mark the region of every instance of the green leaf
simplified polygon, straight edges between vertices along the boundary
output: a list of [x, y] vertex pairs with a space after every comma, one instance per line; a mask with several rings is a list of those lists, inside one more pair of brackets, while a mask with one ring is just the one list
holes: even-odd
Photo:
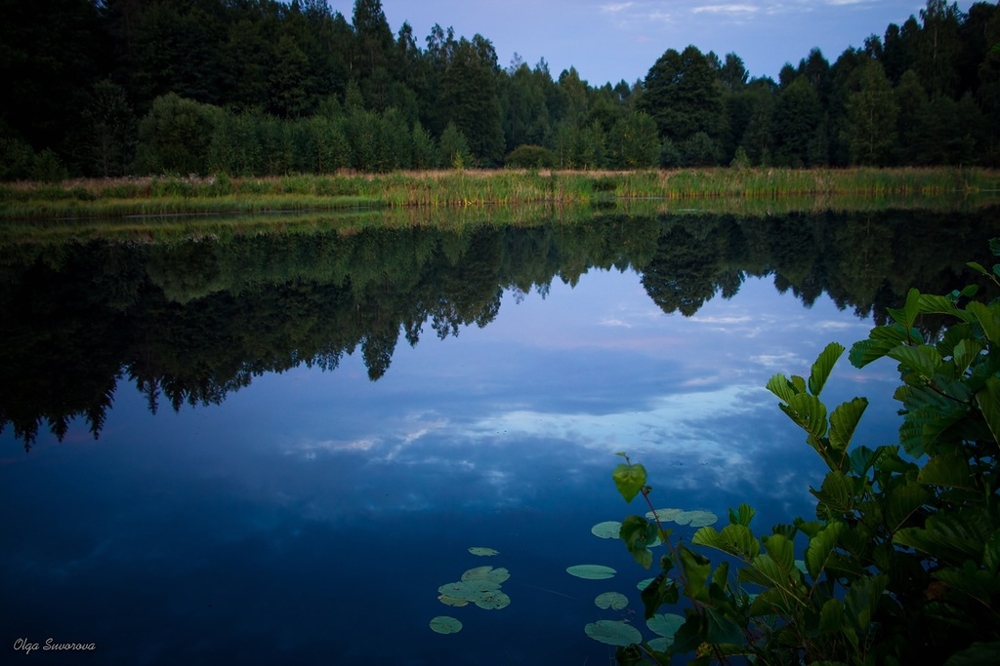
[[987, 379], [984, 386], [976, 395], [976, 400], [981, 410], [992, 435], [997, 442], [1000, 442], [1000, 379], [994, 376]]
[[742, 629], [737, 625], [724, 617], [714, 609], [710, 608], [706, 609], [707, 633], [707, 642], [714, 645], [727, 644], [742, 645], [744, 641], [744, 635]]
[[818, 439], [823, 438], [827, 431], [826, 406], [816, 397], [806, 393], [800, 393], [792, 398], [787, 405], [778, 406], [797, 424]]
[[805, 562], [809, 575], [814, 581], [818, 580], [826, 565], [828, 558], [835, 547], [842, 531], [846, 527], [841, 523], [832, 523], [811, 538], [805, 552]]
[[845, 598], [845, 605], [848, 621], [852, 623], [861, 637], [867, 635], [874, 612], [888, 581], [888, 576], [884, 574], [862, 577], [852, 582]]
[[937, 350], [930, 346], [922, 345], [918, 347], [902, 345], [890, 351], [887, 356], [903, 363], [929, 380], [933, 379], [942, 363], [942, 359]]
[[676, 585], [667, 576], [667, 571], [664, 571], [641, 591], [641, 599], [644, 605], [644, 616], [647, 620], [653, 617], [662, 606], [676, 604], [679, 598], [679, 591]]
[[967, 460], [954, 454], [943, 454], [934, 457], [921, 469], [917, 479], [922, 484], [956, 488], [975, 489], [976, 485], [972, 477], [972, 473]]
[[919, 310], [921, 314], [945, 314], [954, 316], [965, 321], [972, 317], [968, 313], [955, 307], [954, 303], [946, 297], [938, 295], [921, 294], [919, 298]]
[[630, 503], [646, 484], [647, 473], [643, 465], [639, 464], [619, 464], [615, 469], [613, 473], [613, 479], [619, 492], [628, 504]]
[[621, 525], [618, 535], [625, 543], [627, 548], [637, 562], [647, 569], [652, 565], [652, 552], [647, 548], [657, 540], [660, 531], [656, 525], [639, 516], [629, 516]]
[[617, 592], [606, 592], [599, 595], [595, 598], [595, 605], [601, 609], [609, 609], [620, 610], [624, 608], [628, 605], [628, 600], [626, 596]]
[[736, 514], [730, 507], [729, 512], [729, 519], [731, 524], [737, 524], [745, 526], [749, 526], [756, 512], [751, 506], [745, 503], [741, 503]]
[[834, 410], [830, 417], [830, 426], [829, 439], [832, 447], [840, 451], [847, 450], [857, 425], [868, 406], [868, 400], [862, 397], [857, 397], [848, 402], [843, 403]]
[[765, 387], [780, 399], [787, 403], [800, 392], [796, 388], [784, 375], [776, 374], [770, 378]]
[[869, 339], [856, 342], [849, 353], [849, 360], [856, 368], [861, 368], [883, 357], [898, 345], [895, 341]]
[[844, 351], [844, 347], [838, 343], [832, 342], [822, 351], [812, 366], [810, 376], [808, 382], [808, 387], [811, 394], [818, 397], [823, 389], [833, 367]]
[[595, 623], [585, 625], [585, 633], [594, 640], [606, 644], [620, 646], [626, 646], [642, 642], [642, 637], [639, 631], [623, 621], [600, 620]]
[[967, 648], [954, 654], [946, 661], [944, 666], [994, 666], [997, 662], [997, 655], [1000, 655], [1000, 641], [992, 642], [977, 642], [973, 643]]
[[884, 518], [890, 532], [894, 533], [900, 529], [911, 515], [932, 498], [918, 483], [908, 482], [903, 485], [887, 490], [885, 494], [885, 503]]
[[462, 624], [458, 619], [448, 616], [437, 616], [430, 621], [429, 625], [431, 629], [437, 633], [444, 634], [451, 634], [459, 632], [462, 628]]
[[852, 480], [839, 472], [832, 471], [827, 474], [819, 491], [810, 488], [810, 492], [824, 504], [837, 514], [848, 514], [852, 512], [854, 507], [854, 489]]
[[986, 268], [977, 262], [967, 262], [966, 265], [970, 268], [979, 273], [983, 275], [989, 276], [990, 274], [986, 269]]
[[983, 559], [983, 563], [994, 576], [1000, 571], [1000, 530], [996, 530], [986, 542], [984, 549]]
[[833, 633], [838, 632], [842, 629], [844, 609], [843, 605], [838, 599], [829, 599], [824, 604], [821, 610], [819, 628], [822, 633]]
[[998, 306], [991, 306], [978, 302], [970, 302], [966, 307], [967, 311], [971, 312], [983, 329], [984, 333], [990, 342], [996, 343], [1000, 342], [1000, 316], [998, 316]]
[[956, 344], [953, 350], [953, 357], [956, 373], [956, 377], [961, 377], [969, 367], [979, 356], [985, 347], [978, 340], [970, 339], [963, 339]]
[[750, 561], [760, 553], [760, 544], [747, 526], [739, 524], [729, 524], [720, 533], [711, 527], [704, 527], [698, 530], [693, 537], [691, 544], [707, 546]]
[[681, 544], [678, 548], [681, 566], [687, 579], [686, 592], [690, 597], [705, 601], [709, 599], [708, 589], [706, 584], [711, 570], [711, 562], [705, 557], [692, 551]]

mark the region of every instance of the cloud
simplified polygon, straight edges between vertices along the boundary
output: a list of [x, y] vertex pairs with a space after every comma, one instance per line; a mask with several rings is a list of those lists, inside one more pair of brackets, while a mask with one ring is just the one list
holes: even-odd
[[728, 4], [724, 5], [710, 5], [693, 8], [691, 13], [734, 14], [749, 14], [756, 13], [760, 8], [756, 6], [739, 4]]
[[601, 12], [606, 13], [619, 13], [629, 8], [634, 4], [631, 2], [626, 2], [622, 3], [612, 3], [604, 5], [600, 7]]

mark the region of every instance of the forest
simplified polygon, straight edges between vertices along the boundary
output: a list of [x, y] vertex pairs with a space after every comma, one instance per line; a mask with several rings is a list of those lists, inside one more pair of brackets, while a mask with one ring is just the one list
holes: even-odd
[[572, 68], [553, 75], [544, 59], [531, 66], [517, 57], [503, 67], [489, 38], [478, 34], [468, 38], [438, 24], [421, 41], [406, 22], [394, 35], [379, 0], [356, 0], [350, 20], [319, 0], [0, 0], [0, 72], [6, 91], [0, 98], [0, 180], [58, 181], [71, 176], [108, 177], [158, 174], [260, 176], [341, 171], [378, 172], [458, 167], [497, 168], [624, 169], [725, 166], [828, 167], [856, 166], [1000, 165], [1000, 12], [995, 4], [976, 2], [966, 13], [942, 0], [929, 0], [917, 15], [869, 36], [831, 62], [817, 48], [781, 70], [778, 79], [751, 77], [738, 54], [703, 53], [696, 45], [667, 49], [641, 80], [591, 85]]

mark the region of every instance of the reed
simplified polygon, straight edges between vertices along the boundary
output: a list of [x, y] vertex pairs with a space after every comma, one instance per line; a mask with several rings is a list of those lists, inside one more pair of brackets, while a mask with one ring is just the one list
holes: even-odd
[[626, 199], [659, 199], [668, 201], [720, 199], [739, 201], [778, 201], [790, 198], [845, 197], [872, 199], [1000, 192], [1000, 171], [968, 168], [888, 169], [725, 169], [618, 171], [544, 171], [532, 170], [400, 172], [376, 175], [345, 172], [327, 175], [294, 175], [270, 178], [231, 178], [223, 174], [209, 178], [149, 178], [67, 181], [58, 185], [19, 182], [0, 187], [0, 218], [104, 218], [144, 215], [209, 214], [351, 209], [363, 207], [459, 207], [504, 206], [543, 202], [563, 205]]

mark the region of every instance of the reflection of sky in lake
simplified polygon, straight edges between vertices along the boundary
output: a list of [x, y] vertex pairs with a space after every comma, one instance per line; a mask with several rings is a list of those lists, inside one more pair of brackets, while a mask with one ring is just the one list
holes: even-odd
[[[690, 319], [658, 311], [633, 273], [592, 272], [574, 288], [555, 282], [546, 296], [506, 294], [497, 321], [442, 341], [428, 334], [413, 349], [401, 343], [384, 378], [371, 383], [357, 353], [332, 373], [306, 368], [261, 377], [220, 405], [148, 414], [143, 398], [123, 383], [98, 443], [78, 424], [61, 446], [42, 438], [29, 455], [4, 432], [0, 478], [3, 488], [2, 623], [9, 651], [16, 639], [96, 642], [98, 653], [62, 655], [65, 663], [373, 663], [418, 664], [598, 662], [614, 651], [585, 637], [583, 624], [623, 613], [597, 610], [591, 599], [603, 591], [622, 591], [640, 608], [634, 583], [647, 575], [618, 543], [596, 539], [588, 532], [592, 524], [646, 510], [624, 505], [609, 478], [620, 450], [649, 467], [657, 505], [709, 509], [724, 517], [726, 508], [748, 500], [758, 508], [757, 531], [811, 510], [807, 487], [822, 478], [821, 464], [763, 386], [775, 372], [805, 374], [826, 342], [862, 340], [870, 326], [821, 298], [810, 310], [764, 281], [750, 280], [733, 300], [714, 299]], [[843, 358], [824, 394], [829, 405], [863, 394], [873, 402], [858, 437], [873, 445], [895, 439], [892, 402], [893, 368], [882, 364], [858, 372]], [[444, 607], [435, 589], [482, 563], [510, 568], [510, 607], [500, 611]], [[563, 573], [566, 566], [590, 562], [608, 564], [622, 572], [612, 581], [580, 581]], [[426, 627], [434, 615], [454, 615], [466, 625], [457, 636], [438, 636]], [[488, 561], [469, 555], [469, 546], [496, 547], [502, 554]], [[31, 654], [33, 662], [62, 663], [52, 653]], [[640, 611], [626, 617], [644, 629]]]

